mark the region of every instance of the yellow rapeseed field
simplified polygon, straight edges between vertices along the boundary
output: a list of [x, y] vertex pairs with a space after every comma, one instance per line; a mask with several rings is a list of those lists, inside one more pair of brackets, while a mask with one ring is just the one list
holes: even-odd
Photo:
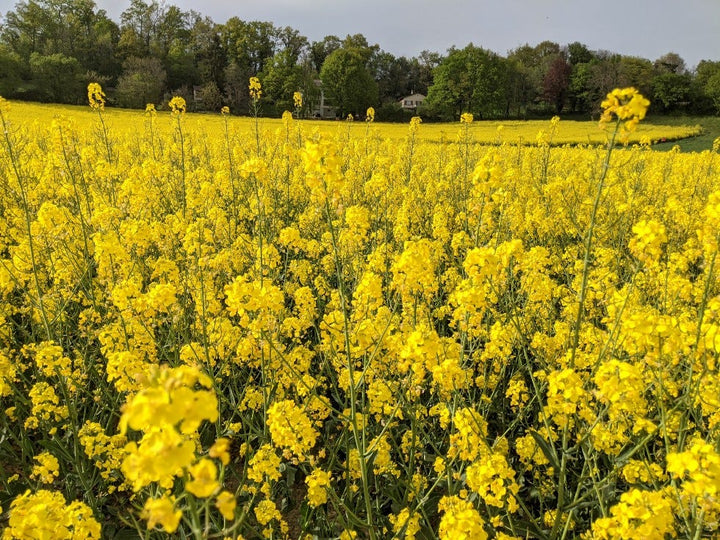
[[[590, 122], [476, 122], [467, 114], [458, 125], [377, 125], [372, 122], [318, 122], [185, 114], [185, 101], [175, 97], [168, 111], [109, 111], [99, 85], [90, 85], [86, 109], [0, 103], [0, 494], [2, 538], [60, 538], [407, 539], [708, 538], [720, 535], [720, 158], [717, 149], [700, 153], [653, 152], [651, 140], [689, 135], [693, 128], [643, 128], [647, 102], [634, 89], [615, 90], [603, 104], [603, 129]], [[263, 99], [258, 81], [250, 81], [256, 104]]]
[[[474, 121], [470, 125], [471, 142], [475, 144], [537, 144], [538, 136], [550, 140], [553, 145], [575, 144], [594, 145], [606, 143], [608, 134], [599, 128], [597, 122], [564, 120], [551, 135], [549, 122], [542, 120], [500, 120], [494, 121]], [[93, 130], [98, 116], [87, 107], [30, 103], [19, 103], [14, 105], [14, 116], [36, 132], [43, 132], [51, 122], [59, 116], [71, 118], [77, 130]], [[628, 139], [630, 143], [670, 141], [698, 135], [702, 129], [698, 126], [673, 126], [641, 123]], [[133, 134], [144, 131], [145, 112], [135, 110], [107, 108], [104, 112], [104, 121], [115, 136]], [[361, 121], [302, 120], [303, 130], [306, 134], [319, 133], [325, 136], [334, 137], [350, 134], [354, 138], [365, 137], [366, 123]], [[185, 121], [186, 129], [197, 136], [217, 137], [219, 132], [224, 132], [224, 123], [219, 114], [196, 114], [187, 114]], [[427, 123], [418, 134], [418, 140], [443, 144], [455, 141], [458, 131], [457, 125], [444, 123]], [[384, 138], [399, 141], [407, 136], [407, 125], [392, 123], [376, 123], [374, 133]], [[228, 117], [228, 125], [238, 135], [252, 135], [256, 120], [246, 117]], [[272, 134], [284, 128], [281, 119], [260, 118], [258, 122], [265, 133]], [[175, 126], [170, 122], [157, 122], [156, 129], [165, 136], [170, 135]], [[167, 116], [168, 111], [156, 113]]]

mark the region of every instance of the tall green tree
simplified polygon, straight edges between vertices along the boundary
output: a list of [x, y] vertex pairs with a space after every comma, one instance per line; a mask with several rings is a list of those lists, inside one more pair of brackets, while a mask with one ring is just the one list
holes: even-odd
[[293, 99], [293, 94], [304, 86], [303, 81], [303, 71], [301, 66], [295, 62], [291, 51], [285, 50], [278, 53], [266, 64], [265, 69], [260, 75], [263, 87], [264, 97], [264, 103], [273, 107], [275, 114], [280, 114], [284, 111], [290, 111], [294, 110]]
[[23, 98], [29, 89], [24, 81], [24, 70], [22, 58], [6, 45], [0, 43], [0, 96], [7, 98]]
[[373, 58], [371, 62], [371, 73], [378, 84], [379, 96], [379, 101], [382, 103], [394, 102], [416, 90], [413, 78], [413, 66], [410, 60], [404, 57], [396, 57], [390, 53], [383, 51], [379, 51]]
[[612, 52], [600, 50], [596, 52], [596, 57], [590, 64], [590, 74], [588, 82], [588, 99], [591, 106], [591, 113], [595, 115], [600, 113], [600, 104], [607, 94], [615, 88], [620, 86], [621, 74], [621, 56]]
[[692, 90], [692, 77], [687, 71], [684, 60], [676, 53], [670, 52], [657, 59], [654, 63], [654, 76], [652, 82], [652, 101], [655, 107], [665, 112], [677, 110], [689, 104]]
[[364, 114], [368, 107], [377, 105], [378, 97], [378, 91], [377, 84], [366, 67], [366, 58], [362, 52], [355, 48], [341, 48], [334, 51], [326, 58], [320, 73], [320, 77], [325, 95], [337, 109], [342, 116], [349, 114]]
[[262, 71], [267, 61], [272, 58], [277, 51], [277, 29], [269, 22], [251, 21], [247, 22], [233, 16], [225, 24], [220, 26], [220, 36], [223, 47], [227, 54], [228, 62], [237, 64], [240, 68], [246, 72], [248, 77], [257, 75]]
[[223, 88], [225, 81], [224, 70], [227, 65], [227, 54], [222, 44], [218, 26], [209, 17], [202, 17], [198, 14], [194, 19], [190, 31], [190, 45], [199, 78], [206, 83], [214, 82], [218, 88]]
[[511, 51], [508, 55], [511, 71], [509, 78], [511, 101], [515, 106], [518, 115], [523, 111], [527, 112], [531, 108], [543, 107], [545, 91], [544, 84], [545, 78], [553, 62], [561, 53], [560, 45], [551, 41], [544, 41], [534, 46], [526, 44]]
[[700, 109], [714, 112], [720, 115], [720, 61], [701, 60], [697, 66], [695, 80], [696, 92], [699, 96], [705, 102]]
[[509, 73], [507, 61], [491, 51], [470, 44], [463, 49], [451, 49], [448, 55], [434, 71], [434, 84], [429, 90], [426, 102], [431, 111], [446, 119], [457, 118], [462, 112], [470, 112], [482, 118], [506, 115], [508, 107], [508, 81]]
[[567, 61], [573, 66], [584, 63], [589, 63], [595, 56], [593, 52], [586, 45], [576, 41], [567, 45]]
[[322, 41], [315, 41], [311, 43], [309, 53], [311, 61], [316, 71], [319, 73], [325, 60], [330, 54], [342, 46], [341, 40], [337, 36], [329, 35], [324, 37]]
[[121, 13], [121, 32], [118, 46], [120, 55], [124, 58], [135, 57], [146, 57], [151, 55], [151, 46], [156, 38], [160, 19], [162, 15], [160, 5], [155, 1], [147, 3], [142, 0], [131, 0], [129, 6]]

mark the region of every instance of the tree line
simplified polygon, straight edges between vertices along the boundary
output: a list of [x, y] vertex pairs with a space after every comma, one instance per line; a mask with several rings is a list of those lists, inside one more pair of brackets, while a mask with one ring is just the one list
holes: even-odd
[[[468, 111], [481, 118], [518, 118], [563, 113], [597, 115], [600, 99], [615, 86], [635, 86], [652, 101], [654, 113], [720, 113], [720, 61], [703, 60], [692, 72], [679, 55], [671, 52], [655, 60], [592, 50], [578, 41], [564, 46], [550, 41], [517, 47], [505, 56], [472, 44], [441, 53], [425, 51], [412, 58], [392, 55], [360, 34], [340, 38], [331, 34], [319, 41], [311, 41], [291, 27], [277, 27], [272, 22], [246, 21], [234, 16], [221, 25], [195, 11], [185, 11], [164, 2], [133, 0], [116, 23], [91, 0], [23, 0], [0, 19], [0, 95], [13, 99], [63, 103], [83, 103], [84, 89], [89, 82], [100, 82], [107, 91], [110, 103], [121, 107], [144, 108], [146, 103], [165, 104], [173, 94], [184, 96], [191, 109], [216, 111], [226, 104], [235, 114], [246, 114], [250, 107], [247, 85], [249, 78], [256, 75], [263, 84], [263, 115], [278, 115], [293, 108], [293, 92], [300, 91], [305, 99], [301, 113], [309, 116], [322, 95], [340, 117], [362, 113], [372, 105], [379, 120], [406, 120], [408, 115], [421, 114], [425, 119], [451, 120]], [[397, 101], [415, 92], [428, 95], [420, 110], [404, 111]]]

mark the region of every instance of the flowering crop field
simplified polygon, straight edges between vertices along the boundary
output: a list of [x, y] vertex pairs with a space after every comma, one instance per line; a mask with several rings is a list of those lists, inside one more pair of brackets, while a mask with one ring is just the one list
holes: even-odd
[[[590, 121], [562, 121], [549, 139], [550, 124], [546, 121], [536, 120], [524, 121], [506, 120], [502, 121], [475, 121], [469, 126], [470, 142], [476, 144], [536, 144], [539, 136], [555, 145], [576, 144], [605, 144], [608, 135], [598, 128], [598, 123]], [[48, 126], [60, 115], [71, 119], [76, 130], [93, 130], [97, 122], [97, 115], [87, 107], [30, 103], [18, 103], [13, 106], [14, 117], [32, 130], [33, 135], [47, 133]], [[628, 136], [631, 143], [654, 143], [660, 141], [666, 142], [695, 136], [701, 133], [701, 126], [677, 126], [650, 124], [641, 124]], [[115, 137], [147, 132], [147, 116], [142, 112], [123, 109], [106, 109], [104, 113], [104, 122]], [[366, 122], [302, 120], [302, 130], [306, 137], [316, 132], [331, 138], [350, 135], [353, 139], [364, 138], [366, 134]], [[216, 138], [225, 131], [224, 121], [216, 115], [200, 114], [187, 114], [184, 121], [185, 129], [195, 136]], [[417, 134], [417, 141], [443, 144], [455, 142], [458, 131], [457, 125], [444, 123], [427, 123]], [[407, 124], [376, 123], [373, 136], [400, 141], [407, 136]], [[234, 135], [254, 136], [255, 120], [247, 117], [228, 117], [227, 122]], [[258, 124], [269, 136], [285, 129], [280, 119], [260, 118]], [[153, 128], [165, 137], [171, 135], [174, 129], [173, 122], [158, 120]]]
[[646, 144], [634, 144], [648, 103], [632, 90], [614, 91], [603, 104], [606, 130], [592, 146], [554, 146], [563, 137], [564, 121], [535, 124], [522, 146], [493, 127], [488, 136], [467, 114], [460, 125], [449, 126], [310, 123], [287, 116], [280, 122], [185, 115], [182, 99], [171, 100], [172, 112], [127, 113], [103, 111], [101, 90], [91, 84], [89, 111], [52, 110], [0, 101], [0, 476], [3, 538], [413, 539], [708, 538], [720, 535], [720, 156], [716, 149], [699, 153], [655, 152]]

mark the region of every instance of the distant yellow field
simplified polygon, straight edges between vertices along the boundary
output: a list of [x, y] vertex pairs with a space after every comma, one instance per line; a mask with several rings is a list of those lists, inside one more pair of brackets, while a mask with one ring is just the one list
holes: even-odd
[[[474, 143], [493, 144], [504, 142], [514, 144], [535, 144], [540, 133], [553, 144], [604, 144], [606, 135], [594, 121], [561, 120], [555, 132], [551, 133], [550, 121], [545, 120], [532, 120], [528, 121], [510, 120], [506, 121], [476, 121], [468, 126], [469, 140]], [[58, 115], [69, 116], [78, 128], [96, 126], [97, 117], [90, 107], [14, 102], [12, 118], [21, 118], [29, 123], [44, 126]], [[645, 124], [641, 123], [629, 139], [630, 144], [648, 141], [652, 143], [676, 140], [701, 134], [700, 126], [673, 126]], [[146, 116], [144, 111], [108, 108], [105, 112], [105, 120], [110, 130], [117, 134], [142, 129]], [[355, 136], [360, 136], [368, 128], [364, 122], [303, 120], [302, 124], [307, 133], [317, 130], [326, 135], [349, 131]], [[461, 128], [461, 123], [425, 123], [418, 133], [418, 138], [428, 142], [446, 142], [456, 140]], [[189, 128], [210, 134], [218, 130], [224, 130], [224, 121], [220, 114], [191, 113], [186, 116], [186, 123]], [[375, 136], [399, 140], [407, 135], [407, 125], [375, 122], [373, 126]], [[233, 117], [228, 118], [229, 126], [235, 133], [251, 132], [254, 121], [251, 117]], [[170, 111], [157, 111], [156, 128], [160, 130], [169, 129], [172, 125]], [[261, 129], [272, 131], [282, 128], [282, 119], [259, 118]]]

